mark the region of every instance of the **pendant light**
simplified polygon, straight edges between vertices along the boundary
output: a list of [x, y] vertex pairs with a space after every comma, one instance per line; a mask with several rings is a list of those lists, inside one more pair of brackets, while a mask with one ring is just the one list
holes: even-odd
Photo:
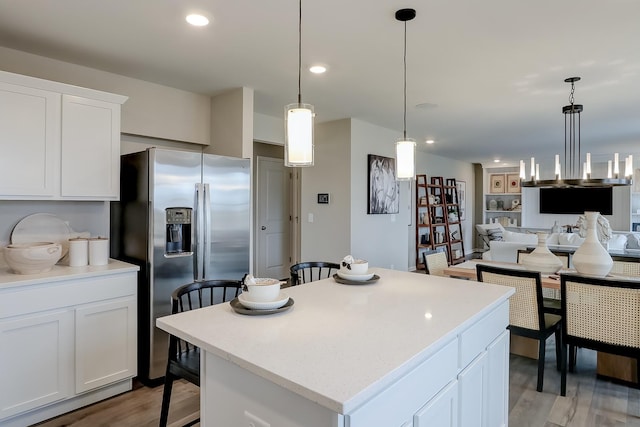
[[619, 172], [619, 160], [618, 153], [614, 153], [613, 172], [611, 171], [612, 161], [608, 161], [608, 174], [606, 178], [593, 178], [591, 172], [591, 154], [587, 151], [584, 164], [581, 160], [581, 132], [580, 119], [583, 105], [574, 103], [575, 82], [581, 81], [581, 77], [570, 77], [563, 80], [567, 83], [571, 83], [571, 90], [569, 98], [569, 105], [563, 106], [562, 111], [565, 117], [564, 154], [564, 173], [561, 173], [560, 155], [555, 155], [554, 170], [554, 179], [540, 179], [539, 164], [535, 163], [535, 158], [531, 156], [530, 165], [531, 171], [528, 181], [527, 179], [524, 160], [520, 160], [520, 178], [522, 187], [542, 187], [546, 188], [553, 187], [559, 188], [566, 187], [601, 187], [628, 186], [632, 184], [632, 172], [633, 158], [630, 154], [625, 160], [625, 168], [624, 177]]
[[406, 22], [415, 18], [417, 12], [413, 9], [400, 9], [395, 14], [395, 19], [404, 23], [404, 52], [403, 56], [404, 70], [404, 99], [403, 122], [403, 137], [396, 142], [396, 158], [397, 180], [410, 180], [414, 178], [415, 174], [415, 150], [416, 144], [415, 139], [407, 138], [406, 133], [406, 95], [407, 91], [406, 78]]
[[299, 0], [298, 65], [298, 102], [285, 106], [285, 166], [292, 167], [298, 167], [313, 166], [314, 162], [314, 148], [313, 144], [314, 132], [314, 110], [312, 105], [302, 103], [301, 88], [301, 52], [302, 0]]

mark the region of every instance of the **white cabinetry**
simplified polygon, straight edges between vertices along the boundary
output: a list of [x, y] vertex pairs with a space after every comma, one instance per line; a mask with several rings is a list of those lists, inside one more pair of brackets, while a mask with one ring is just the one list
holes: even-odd
[[387, 427], [391, 426], [412, 427], [434, 426], [443, 427], [503, 427], [507, 425], [508, 399], [508, 301], [504, 301], [480, 318], [474, 320], [471, 325], [460, 331], [449, 341], [411, 370], [358, 406], [341, 414], [273, 383], [211, 352], [205, 352], [202, 376], [202, 419], [205, 425], [244, 425], [243, 414], [251, 413], [268, 423], [282, 427]]
[[117, 200], [119, 193], [120, 109], [127, 97], [0, 71], [0, 145], [3, 155], [0, 161], [0, 199], [32, 200]]
[[0, 157], [0, 196], [27, 196], [44, 198], [53, 197], [59, 187], [54, 180], [59, 173], [59, 163], [53, 153], [60, 153], [60, 127], [61, 95], [53, 92], [2, 82], [0, 73], [0, 146], [2, 153]]
[[76, 362], [75, 371], [75, 393], [81, 393], [120, 380], [133, 377], [136, 372], [136, 306], [136, 299], [131, 297], [100, 303], [84, 305], [75, 309], [75, 358]]
[[29, 425], [119, 393], [131, 388], [131, 379], [136, 373], [136, 294], [137, 278], [135, 267], [129, 266], [129, 271], [97, 276], [74, 278], [57, 277], [50, 282], [28, 284], [0, 289], [0, 364], [3, 368], [3, 378], [0, 384], [0, 424], [10, 426]]
[[0, 420], [68, 397], [73, 394], [73, 353], [73, 310], [52, 310], [51, 311], [0, 321], [0, 364], [3, 368], [2, 390], [0, 394]]

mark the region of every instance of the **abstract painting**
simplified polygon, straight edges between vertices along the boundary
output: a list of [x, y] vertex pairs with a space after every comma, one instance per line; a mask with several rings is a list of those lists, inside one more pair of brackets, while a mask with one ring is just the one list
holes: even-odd
[[387, 157], [369, 154], [368, 159], [368, 214], [397, 214], [399, 211], [399, 187], [396, 180], [396, 174], [395, 159]]

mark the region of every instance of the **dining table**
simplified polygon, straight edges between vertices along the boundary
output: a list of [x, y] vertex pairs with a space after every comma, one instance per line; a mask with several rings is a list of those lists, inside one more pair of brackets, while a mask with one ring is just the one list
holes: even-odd
[[[481, 264], [489, 265], [520, 270], [526, 270], [526, 267], [522, 264], [484, 260], [470, 260], [457, 264], [451, 265], [444, 269], [444, 274], [451, 277], [461, 278], [477, 280], [476, 265]], [[561, 269], [557, 274], [542, 274], [541, 280], [543, 288], [548, 288], [558, 290], [560, 289], [560, 274], [565, 273], [575, 273], [575, 269]]]
[[[633, 384], [637, 386], [640, 380], [635, 359], [599, 351], [597, 355], [597, 376], [626, 384]], [[476, 259], [449, 266], [444, 269], [444, 274], [451, 277], [477, 280], [476, 265], [483, 264], [522, 270], [527, 269], [523, 264]], [[538, 360], [538, 340], [512, 335], [510, 339], [510, 353]], [[560, 289], [560, 273], [576, 273], [576, 269], [562, 269], [555, 274], [542, 274], [541, 281], [542, 287], [558, 290]]]

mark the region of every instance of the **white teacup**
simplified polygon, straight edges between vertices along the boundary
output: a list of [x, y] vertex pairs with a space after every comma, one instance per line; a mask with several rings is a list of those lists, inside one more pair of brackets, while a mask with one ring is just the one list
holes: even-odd
[[346, 263], [343, 261], [340, 266], [340, 271], [346, 274], [357, 275], [363, 275], [368, 273], [368, 261], [360, 259], [356, 259], [351, 263]]
[[280, 294], [281, 284], [282, 282], [278, 280], [269, 278], [254, 278], [253, 283], [249, 282], [244, 284], [243, 289], [243, 293], [244, 297], [253, 302], [269, 302], [277, 300]]

